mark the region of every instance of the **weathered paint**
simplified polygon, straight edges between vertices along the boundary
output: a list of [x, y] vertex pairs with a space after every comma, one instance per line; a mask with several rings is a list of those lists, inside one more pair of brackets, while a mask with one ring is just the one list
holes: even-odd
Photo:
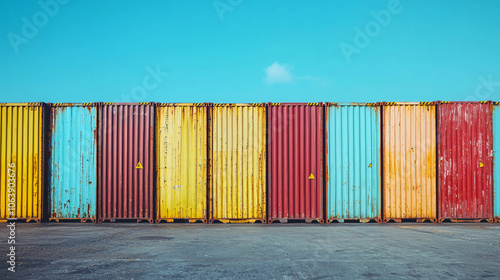
[[345, 220], [358, 220], [366, 222], [372, 219], [381, 223], [381, 114], [380, 105], [376, 104], [356, 103], [337, 103], [335, 104], [327, 104], [326, 111], [327, 171], [327, 195], [326, 202], [328, 223], [334, 220], [341, 222]]
[[154, 118], [155, 112], [153, 103], [104, 103], [99, 111], [99, 127], [100, 137], [98, 168], [99, 192], [99, 220], [129, 219], [146, 220], [153, 223], [153, 190], [154, 180], [153, 176], [154, 168], [153, 154], [154, 146]]
[[[2, 103], [0, 106], [0, 140], [1, 138], [0, 152], [0, 219], [15, 218], [26, 219], [26, 221], [34, 220], [40, 222], [42, 218], [44, 182], [44, 160], [44, 145], [45, 137], [44, 128], [45, 108], [43, 103]], [[14, 200], [15, 205], [8, 206]], [[16, 190], [12, 193], [8, 190]]]
[[97, 177], [97, 108], [91, 104], [52, 104], [51, 109], [51, 121], [49, 173], [50, 189], [50, 219], [58, 221], [60, 219], [80, 219], [84, 221], [89, 218], [96, 223]]
[[388, 103], [383, 108], [383, 167], [384, 221], [390, 220], [401, 221], [401, 219], [416, 219], [420, 221], [426, 220], [437, 221], [436, 198], [436, 114], [436, 104], [428, 102], [423, 103]]
[[207, 146], [208, 107], [204, 104], [162, 104], [158, 103], [156, 117], [157, 136], [156, 145], [157, 152], [156, 157], [157, 165], [156, 222], [163, 220], [171, 222], [175, 219], [188, 219], [192, 221], [200, 220], [207, 222], [207, 166], [208, 161]]
[[493, 109], [493, 143], [494, 157], [493, 164], [494, 172], [493, 176], [494, 182], [493, 194], [494, 200], [493, 207], [494, 205], [494, 215], [495, 221], [500, 221], [500, 111], [499, 107], [500, 103], [495, 102]]
[[269, 103], [268, 112], [268, 179], [269, 184], [268, 197], [268, 208], [269, 222], [276, 220], [283, 222], [300, 219], [309, 222], [317, 219], [321, 224], [324, 220], [323, 209], [323, 145], [323, 108], [323, 103], [315, 103], [311, 105], [304, 103], [286, 103], [278, 104]]
[[211, 177], [210, 181], [211, 187], [210, 191], [211, 207], [211, 221], [218, 220], [225, 222], [252, 222], [259, 220], [266, 222], [266, 108], [263, 104], [214, 104], [212, 109], [211, 122]]
[[439, 196], [439, 214], [440, 220], [449, 219], [453, 221], [491, 219], [493, 215], [492, 164], [493, 151], [492, 146], [492, 102], [483, 103], [477, 102], [451, 102], [440, 104], [438, 110], [438, 122], [439, 173], [439, 185], [440, 189]]

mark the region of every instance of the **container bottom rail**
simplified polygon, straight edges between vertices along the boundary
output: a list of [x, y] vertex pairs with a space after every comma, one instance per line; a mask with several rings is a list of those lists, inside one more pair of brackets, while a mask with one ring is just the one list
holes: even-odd
[[102, 223], [108, 221], [112, 223], [116, 222], [125, 221], [131, 221], [136, 220], [138, 224], [139, 223], [143, 221], [147, 221], [151, 224], [155, 223], [154, 222], [154, 219], [150, 218], [100, 218], [99, 220], [98, 218], [98, 223]]
[[205, 224], [209, 223], [207, 222], [209, 221], [205, 218], [185, 219], [177, 219], [171, 218], [173, 219], [167, 218], [161, 218], [155, 220], [155, 223], [160, 223], [163, 221], [167, 223], [185, 222], [191, 223], [195, 223], [200, 221]]
[[442, 218], [438, 220], [438, 223], [448, 222], [457, 223], [479, 223], [483, 221], [490, 222], [488, 223], [493, 223], [496, 221], [492, 218], [478, 218], [464, 219], [446, 218]]
[[393, 221], [397, 223], [408, 222], [413, 222], [422, 223], [428, 221], [432, 222], [433, 223], [438, 223], [438, 219], [434, 218], [384, 218], [383, 221], [383, 223], [387, 223], [392, 220]]
[[268, 225], [269, 224], [271, 224], [275, 222], [283, 223], [287, 223], [290, 221], [294, 221], [307, 223], [311, 223], [314, 221], [318, 222], [318, 223], [322, 224], [324, 223], [324, 219], [320, 218], [306, 218], [302, 219], [280, 218], [271, 218], [267, 220]]
[[215, 218], [217, 219], [212, 219], [208, 222], [211, 224], [215, 221], [219, 221], [225, 224], [232, 223], [250, 223], [252, 224], [259, 221], [263, 224], [266, 224], [268, 220], [264, 219], [221, 219]]
[[92, 221], [90, 222], [95, 223], [97, 222], [97, 218], [95, 217], [93, 218], [49, 218], [49, 222], [54, 221], [58, 223], [61, 222], [67, 222], [80, 221], [81, 223], [85, 223], [88, 221]]
[[327, 219], [327, 223], [329, 224], [333, 222], [343, 223], [346, 221], [357, 221], [360, 223], [369, 223], [370, 221], [374, 221], [377, 223], [381, 223], [384, 221], [380, 218], [370, 218], [352, 219], [333, 218], [329, 218], [331, 219]]

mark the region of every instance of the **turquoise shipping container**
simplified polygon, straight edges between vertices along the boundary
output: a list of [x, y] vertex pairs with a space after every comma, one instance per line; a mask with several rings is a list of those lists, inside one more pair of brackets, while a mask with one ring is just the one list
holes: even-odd
[[358, 220], [363, 223], [372, 220], [382, 223], [381, 206], [381, 106], [376, 103], [326, 103], [326, 130], [325, 134], [327, 145], [327, 195], [326, 199], [327, 217], [327, 222], [350, 220]]
[[97, 187], [97, 107], [90, 103], [76, 104], [56, 103], [51, 105], [50, 130], [50, 168], [49, 172], [50, 190], [50, 220], [69, 219], [80, 219], [83, 223], [88, 219], [96, 223], [97, 213], [96, 209]]
[[493, 208], [494, 219], [497, 223], [500, 221], [500, 102], [495, 102], [493, 110], [493, 142], [494, 160], [493, 169], [494, 167], [493, 181], [494, 179], [493, 197], [494, 201], [493, 204], [494, 210]]

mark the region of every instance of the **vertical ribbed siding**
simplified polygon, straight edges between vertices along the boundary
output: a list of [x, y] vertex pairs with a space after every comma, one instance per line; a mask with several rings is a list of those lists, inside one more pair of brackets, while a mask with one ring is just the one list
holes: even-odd
[[490, 103], [483, 104], [472, 102], [453, 102], [455, 103], [440, 104], [438, 112], [439, 116], [439, 147], [440, 163], [439, 167], [440, 173], [440, 219], [488, 219], [492, 218], [492, 140], [492, 107]]
[[[317, 220], [323, 223], [323, 105], [292, 104], [274, 105], [270, 104], [268, 126], [268, 154], [269, 158], [268, 177], [270, 185], [268, 193], [269, 220], [280, 219], [296, 219]], [[312, 173], [315, 179], [308, 179]]]
[[222, 104], [223, 106], [214, 105], [212, 117], [212, 149], [211, 176], [212, 218], [220, 220], [250, 220], [257, 219], [265, 221], [266, 215], [266, 108], [261, 106], [254, 106], [239, 104]]
[[[0, 106], [0, 137], [1, 141], [0, 166], [0, 180], [1, 184], [0, 203], [0, 219], [13, 218], [19, 218], [23, 219], [41, 221], [42, 215], [43, 179], [43, 148], [44, 135], [43, 131], [44, 109], [43, 104], [35, 103], [25, 104], [4, 104]], [[13, 208], [14, 215], [11, 215], [9, 204], [9, 174], [15, 174], [15, 211]], [[14, 172], [9, 172], [9, 164], [16, 164], [13, 168]]]
[[379, 105], [372, 107], [361, 104], [357, 105], [345, 104], [338, 104], [327, 107], [327, 124], [326, 128], [328, 169], [327, 186], [327, 207], [328, 219], [342, 222], [346, 219], [359, 219], [363, 221], [374, 219], [381, 222], [381, 133], [380, 128], [381, 114]]
[[495, 103], [495, 105], [493, 108], [493, 141], [494, 159], [493, 166], [494, 170], [493, 179], [494, 179], [493, 194], [494, 201], [493, 205], [494, 207], [493, 214], [496, 221], [500, 221], [500, 115], [498, 103]]
[[436, 206], [436, 121], [435, 105], [420, 105], [416, 103], [397, 103], [393, 106], [383, 106], [383, 142], [384, 190], [384, 219], [429, 219], [435, 221], [437, 217]]
[[51, 150], [49, 178], [50, 182], [50, 218], [59, 219], [71, 218], [76, 219], [92, 219], [95, 223], [96, 215], [97, 185], [97, 107], [74, 105], [73, 106], [51, 107]]
[[[107, 219], [146, 219], [153, 223], [153, 176], [154, 164], [153, 160], [154, 128], [154, 105], [142, 105], [131, 103], [120, 103], [112, 105], [103, 105], [100, 111], [100, 128], [102, 144], [100, 146], [100, 191], [99, 196], [100, 210], [100, 220]], [[143, 168], [136, 168], [140, 161]]]
[[195, 106], [191, 104], [174, 104], [163, 107], [157, 107], [157, 217], [157, 221], [169, 219], [193, 219], [206, 221], [207, 171], [207, 106]]

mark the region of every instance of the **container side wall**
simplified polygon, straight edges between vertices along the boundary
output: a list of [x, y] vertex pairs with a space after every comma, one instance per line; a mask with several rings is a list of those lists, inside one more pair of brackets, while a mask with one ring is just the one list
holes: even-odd
[[221, 107], [214, 106], [212, 120], [212, 148], [211, 179], [212, 215], [213, 219], [232, 219], [236, 220], [255, 219], [266, 220], [266, 107], [239, 106]]
[[154, 137], [154, 105], [123, 104], [119, 105], [104, 105], [101, 109], [101, 133], [102, 145], [100, 158], [101, 162], [100, 189], [100, 219], [146, 219], [153, 221], [153, 173], [154, 167], [153, 157]]
[[[10, 106], [0, 106], [0, 137], [1, 141], [0, 162], [0, 218], [17, 218], [40, 221], [42, 217], [43, 177], [43, 168], [44, 110], [44, 106]], [[14, 205], [9, 205], [14, 198]], [[10, 190], [16, 190], [11, 193]]]
[[500, 110], [499, 106], [495, 106], [493, 113], [493, 134], [494, 164], [493, 162], [494, 172], [493, 176], [494, 180], [494, 216], [496, 220], [500, 220], [500, 160]]
[[374, 107], [364, 106], [328, 106], [327, 111], [327, 166], [328, 173], [327, 193], [327, 205], [328, 219], [336, 219], [341, 221], [345, 219], [381, 219], [381, 161], [380, 157], [381, 149], [381, 111], [379, 106]]
[[169, 106], [165, 107], [157, 107], [157, 209], [157, 219], [206, 219], [207, 171], [207, 107], [185, 106]]
[[50, 195], [51, 209], [50, 218], [74, 218], [84, 219], [89, 218], [96, 219], [97, 171], [97, 109], [93, 107], [79, 107], [52, 107], [51, 130], [51, 149], [49, 178], [50, 182]]
[[323, 217], [323, 115], [323, 106], [295, 105], [280, 105], [269, 107], [268, 133], [269, 137], [268, 148], [269, 158], [268, 177], [270, 181], [268, 193], [269, 219], [314, 219], [322, 221]]
[[439, 133], [440, 173], [440, 219], [488, 219], [493, 217], [492, 201], [492, 155], [492, 104], [468, 103], [451, 103], [439, 105], [439, 121], [440, 128]]
[[384, 218], [389, 219], [437, 219], [436, 195], [436, 105], [427, 106], [407, 104], [397, 104], [393, 106], [383, 106], [383, 137], [384, 191]]

